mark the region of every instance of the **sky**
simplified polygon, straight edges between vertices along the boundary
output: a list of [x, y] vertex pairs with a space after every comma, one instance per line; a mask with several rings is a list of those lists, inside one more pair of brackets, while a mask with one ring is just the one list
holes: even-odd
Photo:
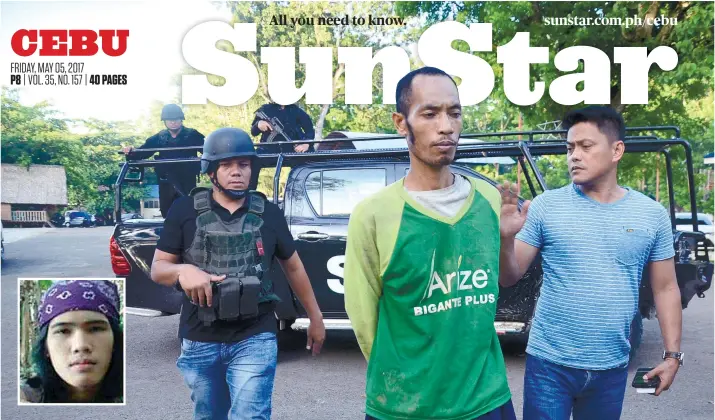
[[[147, 114], [152, 101], [169, 102], [179, 97], [179, 88], [171, 85], [171, 79], [185, 65], [181, 51], [181, 44], [185, 33], [196, 24], [210, 20], [230, 21], [230, 12], [204, 0], [155, 1], [100, 1], [0, 2], [0, 85], [9, 87], [11, 63], [70, 62], [83, 62], [85, 74], [127, 74], [127, 85], [107, 86], [24, 86], [19, 89], [21, 102], [28, 105], [47, 100], [66, 118], [79, 119], [97, 118], [103, 120], [134, 120]], [[127, 52], [119, 57], [109, 57], [99, 53], [92, 57], [41, 57], [37, 54], [23, 58], [13, 52], [10, 41], [14, 33], [20, 29], [129, 29]]]

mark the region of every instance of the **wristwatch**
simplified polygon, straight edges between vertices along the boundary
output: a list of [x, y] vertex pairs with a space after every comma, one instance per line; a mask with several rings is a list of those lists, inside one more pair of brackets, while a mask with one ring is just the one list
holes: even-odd
[[672, 358], [678, 360], [679, 364], [679, 366], [683, 366], [684, 353], [680, 352], [672, 352], [664, 351], [662, 356], [663, 360], [664, 360], [668, 358]]

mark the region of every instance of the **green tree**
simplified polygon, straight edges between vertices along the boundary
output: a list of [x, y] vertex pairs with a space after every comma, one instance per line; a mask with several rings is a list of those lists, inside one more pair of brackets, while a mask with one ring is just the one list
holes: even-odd
[[[255, 22], [257, 26], [257, 46], [284, 47], [308, 47], [333, 47], [333, 87], [334, 105], [302, 105], [315, 121], [316, 140], [322, 139], [325, 132], [336, 130], [371, 131], [388, 129], [392, 125], [390, 118], [393, 107], [380, 105], [358, 106], [339, 105], [344, 103], [344, 64], [337, 62], [337, 47], [372, 47], [376, 51], [384, 46], [391, 45], [403, 30], [403, 26], [347, 25], [320, 25], [319, 17], [330, 18], [380, 16], [389, 16], [394, 13], [392, 3], [366, 2], [340, 3], [326, 2], [291, 3], [285, 2], [234, 2], [231, 6], [235, 22]], [[242, 54], [252, 61], [259, 71], [260, 89], [250, 102], [250, 121], [253, 117], [253, 111], [261, 104], [270, 101], [268, 85], [268, 64], [261, 64], [259, 54], [248, 52]], [[373, 73], [373, 103], [382, 103], [382, 69], [380, 65]], [[276, 24], [282, 15], [289, 23], [294, 19], [313, 19], [312, 24], [300, 25], [282, 25]], [[296, 67], [296, 86], [302, 86], [305, 80], [305, 66], [298, 63]]]
[[[711, 90], [713, 59], [713, 4], [688, 2], [584, 2], [570, 3], [538, 2], [429, 2], [399, 3], [397, 9], [400, 13], [425, 16], [429, 23], [436, 23], [450, 17], [467, 24], [478, 22], [491, 23], [494, 46], [506, 45], [518, 32], [529, 32], [531, 46], [549, 47], [550, 62], [546, 64], [532, 64], [531, 69], [531, 81], [544, 81], [547, 85], [564, 74], [553, 65], [553, 58], [559, 51], [572, 46], [588, 46], [597, 48], [605, 53], [611, 61], [611, 105], [623, 112], [631, 107], [646, 121], [650, 113], [660, 114], [654, 106], [644, 116], [642, 106], [622, 104], [621, 96], [620, 64], [613, 62], [614, 47], [647, 47], [649, 51], [659, 46], [670, 46], [678, 53], [679, 63], [674, 71], [662, 71], [656, 66], [651, 67], [649, 75], [650, 81], [649, 103], [662, 105], [665, 100], [674, 107], [673, 98], [700, 98]], [[623, 19], [635, 16], [642, 18], [644, 23], [640, 26], [594, 25], [553, 26], [545, 23], [545, 18], [564, 17], [619, 18]], [[536, 122], [549, 121], [564, 114], [569, 107], [556, 103], [546, 94], [535, 106], [521, 107], [525, 117]], [[503, 95], [503, 73], [500, 65], [496, 63], [495, 51], [480, 55], [493, 65], [499, 94]], [[651, 18], [662, 16], [677, 19], [677, 24], [654, 25]]]
[[[62, 165], [67, 174], [68, 204], [71, 208], [83, 208], [92, 213], [114, 208], [114, 190], [113, 185], [118, 175], [123, 156], [117, 153], [123, 144], [137, 144], [139, 137], [133, 130], [131, 122], [106, 122], [97, 120], [77, 121], [57, 117], [58, 112], [46, 101], [31, 106], [21, 105], [17, 91], [2, 88], [1, 127], [3, 137], [2, 146], [2, 162], [27, 166], [34, 164]], [[143, 187], [127, 186], [125, 195], [129, 200], [129, 207], [145, 194]], [[71, 132], [68, 127], [82, 125], [88, 131], [82, 135]], [[134, 210], [130, 207], [126, 210]]]
[[[680, 125], [683, 138], [690, 140], [693, 146], [696, 172], [703, 171], [702, 156], [712, 150], [713, 101], [712, 97], [713, 75], [713, 4], [689, 2], [582, 2], [572, 3], [550, 2], [399, 2], [396, 7], [399, 13], [426, 20], [429, 25], [448, 19], [468, 24], [478, 22], [492, 23], [493, 52], [478, 54], [491, 65], [495, 75], [495, 90], [485, 102], [499, 113], [511, 115], [505, 119], [512, 124], [507, 129], [516, 129], [514, 114], [522, 113], [524, 120], [524, 129], [535, 129], [542, 123], [561, 119], [567, 110], [584, 105], [566, 106], [554, 102], [546, 92], [539, 102], [531, 106], [518, 106], [509, 102], [504, 93], [503, 67], [496, 62], [496, 46], [506, 45], [518, 32], [529, 32], [531, 46], [549, 47], [550, 63], [530, 65], [531, 82], [544, 81], [547, 87], [563, 73], [554, 66], [553, 59], [559, 51], [572, 46], [588, 46], [597, 48], [607, 54], [611, 61], [611, 78], [610, 105], [621, 111], [628, 126]], [[613, 61], [614, 47], [645, 47], [650, 51], [660, 45], [672, 47], [678, 53], [679, 63], [673, 71], [663, 71], [657, 66], [651, 66], [649, 74], [649, 103], [645, 105], [622, 104], [620, 66]], [[657, 179], [660, 202], [666, 203], [664, 161], [655, 155], [628, 155], [620, 165], [621, 183], [644, 191], [655, 196]], [[644, 24], [629, 27], [614, 25], [592, 25], [554, 26], [546, 24], [545, 18], [576, 17], [624, 18], [639, 16]], [[680, 208], [690, 209], [683, 152], [673, 148], [676, 203]], [[540, 159], [539, 167], [543, 169], [550, 187], [565, 184], [568, 180], [563, 157]], [[698, 208], [712, 209], [712, 198], [701, 189], [703, 175], [697, 174]], [[671, 23], [654, 25], [652, 18], [666, 15]], [[452, 47], [462, 51], [469, 51], [464, 41], [455, 41]], [[576, 72], [583, 72], [582, 61]]]
[[68, 203], [73, 204], [84, 204], [92, 194], [89, 187], [89, 174], [86, 167], [87, 160], [82, 145], [77, 136], [69, 131], [68, 120], [60, 118], [46, 101], [30, 106], [21, 105], [17, 92], [3, 87], [0, 123], [3, 139], [1, 146], [3, 163], [17, 164], [25, 166], [40, 164], [61, 165], [65, 167], [68, 184]]
[[[87, 169], [90, 175], [90, 186], [93, 192], [91, 198], [86, 207], [94, 212], [103, 213], [114, 208], [114, 184], [118, 176], [121, 164], [125, 157], [117, 152], [125, 145], [134, 145], [140, 142], [141, 135], [135, 132], [133, 125], [129, 122], [109, 122], [97, 120], [82, 121], [88, 132], [80, 137], [87, 159]], [[123, 188], [124, 206], [125, 210], [131, 211], [135, 210], [138, 200], [145, 196], [146, 192], [144, 186], [128, 185]]]

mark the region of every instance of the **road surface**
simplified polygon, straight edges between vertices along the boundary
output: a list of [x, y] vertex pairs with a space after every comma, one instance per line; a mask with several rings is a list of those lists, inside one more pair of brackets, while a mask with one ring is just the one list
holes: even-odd
[[[177, 336], [178, 316], [151, 318], [129, 315], [126, 321], [126, 372], [127, 384], [126, 405], [121, 407], [17, 407], [17, 352], [18, 342], [17, 319], [17, 277], [113, 277], [109, 261], [108, 243], [112, 227], [53, 229], [40, 235], [26, 235], [6, 245], [6, 259], [2, 267], [1, 291], [2, 295], [1, 371], [2, 379], [2, 419], [44, 420], [61, 412], [69, 418], [93, 420], [136, 419], [192, 419], [190, 395], [175, 364], [180, 350]], [[318, 420], [363, 419], [365, 372], [366, 364], [351, 332], [328, 332], [326, 344], [321, 355], [314, 359], [299, 345], [280, 350], [273, 399], [273, 419], [283, 420], [307, 419]], [[636, 367], [650, 366], [658, 363], [663, 348], [657, 321], [645, 320], [643, 345], [630, 373], [622, 419], [695, 420], [713, 420], [713, 291], [709, 291], [705, 299], [695, 298], [684, 313], [683, 350], [686, 356], [673, 388], [660, 397], [636, 394], [630, 385]], [[505, 348], [505, 355], [509, 382], [517, 415], [521, 419], [524, 359], [515, 348]]]

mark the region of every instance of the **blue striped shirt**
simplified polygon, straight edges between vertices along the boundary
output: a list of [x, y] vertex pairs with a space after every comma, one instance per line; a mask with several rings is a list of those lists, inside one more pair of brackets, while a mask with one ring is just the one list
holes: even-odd
[[628, 189], [626, 195], [614, 203], [602, 204], [588, 197], [573, 183], [559, 189], [547, 191], [535, 198], [529, 208], [526, 223], [516, 238], [541, 250], [544, 278], [531, 329], [527, 353], [560, 365], [579, 369], [600, 370], [623, 366], [628, 363], [630, 349], [629, 338], [631, 322], [637, 311], [640, 284], [644, 267], [647, 262], [667, 259], [674, 256], [673, 238], [669, 216], [664, 207], [639, 192]]

